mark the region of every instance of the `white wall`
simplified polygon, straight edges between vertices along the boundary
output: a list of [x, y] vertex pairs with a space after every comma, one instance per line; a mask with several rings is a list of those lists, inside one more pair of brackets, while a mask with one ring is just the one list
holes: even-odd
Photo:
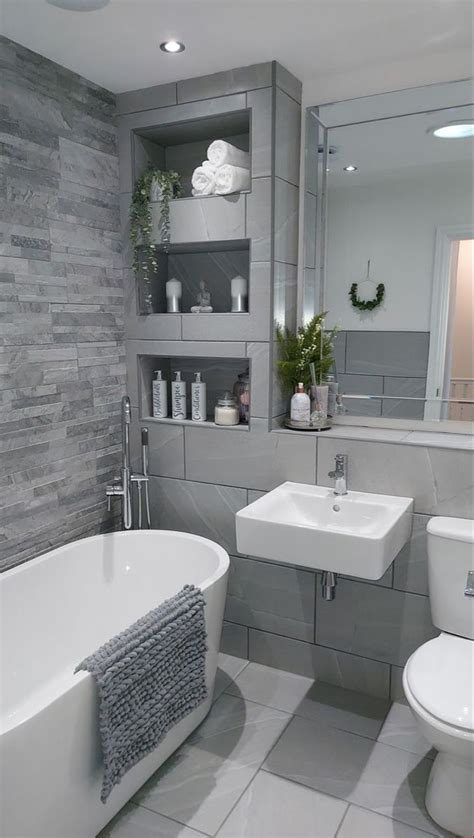
[[[435, 238], [437, 226], [472, 223], [472, 180], [464, 163], [442, 167], [407, 170], [396, 177], [357, 180], [358, 174], [347, 176], [353, 179], [348, 187], [329, 188], [328, 217], [327, 287], [325, 308], [329, 310], [328, 327], [336, 324], [346, 330], [394, 330], [429, 331], [429, 326]], [[351, 305], [348, 294], [352, 282], [359, 282], [359, 293], [362, 298], [371, 298], [375, 296], [375, 284], [381, 282], [385, 283], [386, 295], [383, 305], [372, 312], [361, 313]], [[367, 259], [371, 259], [371, 274], [374, 284], [361, 284], [366, 276]]]

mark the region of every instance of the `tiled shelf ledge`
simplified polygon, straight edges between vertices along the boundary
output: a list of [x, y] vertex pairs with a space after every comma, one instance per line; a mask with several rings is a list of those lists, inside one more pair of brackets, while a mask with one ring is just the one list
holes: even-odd
[[[378, 428], [354, 426], [336, 425], [326, 432], [313, 434], [319, 438], [335, 438], [351, 440], [360, 440], [376, 442], [388, 442], [398, 444], [428, 447], [436, 447], [470, 451], [474, 451], [474, 438], [470, 433], [462, 434], [458, 433], [423, 431], [411, 431], [388, 428]], [[299, 431], [278, 427], [273, 429], [273, 433], [310, 436], [308, 431]]]
[[182, 420], [177, 420], [170, 417], [162, 418], [158, 418], [151, 416], [143, 416], [140, 420], [141, 423], [149, 423], [166, 424], [180, 426], [191, 426], [194, 428], [204, 427], [202, 428], [215, 428], [221, 430], [241, 431], [248, 432], [249, 430], [249, 426], [244, 424], [234, 425], [219, 425], [210, 420], [202, 421], [195, 421], [190, 419]]
[[[224, 196], [215, 195], [175, 199], [170, 202], [170, 243], [174, 244], [194, 242], [219, 242], [246, 238], [246, 197], [249, 193], [242, 192]], [[153, 201], [150, 205], [153, 227], [152, 238], [157, 242], [161, 242], [160, 219], [160, 204]]]

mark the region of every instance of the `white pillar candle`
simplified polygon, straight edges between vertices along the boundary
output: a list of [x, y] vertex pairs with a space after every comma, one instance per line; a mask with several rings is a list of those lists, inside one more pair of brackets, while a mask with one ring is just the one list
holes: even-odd
[[167, 309], [168, 312], [179, 312], [181, 307], [182, 288], [182, 284], [179, 280], [172, 278], [166, 282], [166, 287]]
[[246, 312], [248, 309], [247, 305], [248, 283], [246, 279], [240, 276], [237, 276], [231, 279], [232, 312]]

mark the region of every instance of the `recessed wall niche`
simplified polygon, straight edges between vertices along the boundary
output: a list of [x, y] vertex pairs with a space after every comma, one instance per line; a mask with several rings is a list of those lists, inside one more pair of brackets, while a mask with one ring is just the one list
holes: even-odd
[[[231, 279], [238, 275], [249, 281], [250, 241], [245, 239], [222, 242], [209, 242], [182, 244], [160, 244], [157, 249], [158, 269], [152, 277], [150, 283], [145, 286], [142, 276], [138, 284], [138, 310], [140, 314], [166, 313], [166, 282], [171, 278], [177, 278], [182, 285], [181, 313], [189, 313], [192, 306], [196, 305], [201, 281], [204, 281], [211, 295], [211, 303], [214, 313], [231, 313]], [[148, 310], [147, 291], [151, 291], [152, 311]], [[249, 308], [252, 302], [249, 296]], [[199, 313], [192, 317], [200, 317]]]
[[191, 179], [194, 169], [202, 164], [207, 157], [207, 148], [213, 140], [222, 139], [247, 152], [251, 151], [250, 144], [250, 110], [244, 110], [160, 126], [141, 128], [133, 132], [133, 173], [135, 182], [150, 164], [167, 171], [172, 170], [177, 171], [181, 178], [182, 190], [182, 197], [191, 197], [192, 193]]

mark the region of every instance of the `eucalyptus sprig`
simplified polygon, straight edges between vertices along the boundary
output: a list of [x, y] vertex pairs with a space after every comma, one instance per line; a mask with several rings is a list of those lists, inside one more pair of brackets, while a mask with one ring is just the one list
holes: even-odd
[[[296, 333], [277, 325], [276, 330], [277, 341], [279, 349], [279, 358], [277, 362], [277, 368], [283, 388], [292, 393], [299, 382], [303, 382], [307, 389], [311, 383], [309, 364], [314, 362], [318, 381], [333, 368], [334, 360], [333, 354], [335, 337], [337, 333], [337, 327], [328, 332], [324, 331], [324, 320], [326, 313], [320, 313], [305, 325], [299, 327]], [[321, 341], [323, 351], [321, 352]]]
[[138, 178], [132, 197], [129, 216], [130, 224], [130, 238], [134, 251], [133, 267], [137, 277], [142, 270], [144, 282], [149, 282], [151, 273], [155, 273], [158, 267], [157, 254], [157, 245], [153, 238], [153, 228], [150, 201], [151, 186], [155, 180], [158, 184], [161, 191], [159, 203], [161, 212], [160, 231], [161, 242], [169, 240], [170, 224], [170, 213], [169, 204], [171, 199], [181, 194], [180, 175], [174, 171], [163, 171], [154, 167], [150, 167]]
[[352, 306], [362, 311], [371, 311], [381, 304], [385, 295], [385, 287], [383, 283], [379, 283], [376, 288], [376, 297], [370, 300], [361, 300], [358, 296], [357, 291], [358, 287], [358, 283], [353, 283], [348, 294], [351, 300]]

